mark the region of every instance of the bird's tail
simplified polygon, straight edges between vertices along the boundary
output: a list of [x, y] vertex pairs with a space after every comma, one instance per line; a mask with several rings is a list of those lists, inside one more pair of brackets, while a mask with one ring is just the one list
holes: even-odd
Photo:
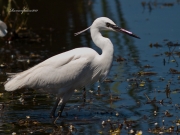
[[6, 91], [13, 91], [17, 89], [19, 89], [23, 87], [24, 87], [24, 81], [22, 79], [21, 75], [18, 73], [19, 74], [9, 73], [7, 74], [8, 78], [6, 82], [4, 82], [4, 87]]

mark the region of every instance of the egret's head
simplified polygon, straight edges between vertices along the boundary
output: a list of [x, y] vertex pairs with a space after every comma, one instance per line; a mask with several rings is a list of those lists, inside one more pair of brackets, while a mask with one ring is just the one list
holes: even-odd
[[96, 19], [90, 27], [84, 30], [74, 34], [77, 35], [78, 35], [87, 30], [90, 28], [92, 31], [92, 29], [101, 30], [99, 31], [104, 30], [108, 30], [112, 31], [121, 32], [129, 35], [136, 38], [140, 38], [131, 32], [126, 30], [119, 27], [110, 19], [106, 17], [100, 17]]
[[116, 24], [110, 19], [106, 17], [99, 17], [101, 18], [97, 18], [93, 23], [91, 27], [91, 29], [95, 29], [93, 28], [101, 30], [105, 30], [116, 31], [110, 26], [116, 26]]
[[99, 17], [101, 18], [97, 18], [93, 23], [91, 27], [91, 29], [96, 28], [98, 28], [100, 30], [108, 30], [112, 31], [121, 32], [129, 35], [136, 38], [140, 38], [131, 32], [126, 30], [119, 27], [110, 19], [106, 17]]

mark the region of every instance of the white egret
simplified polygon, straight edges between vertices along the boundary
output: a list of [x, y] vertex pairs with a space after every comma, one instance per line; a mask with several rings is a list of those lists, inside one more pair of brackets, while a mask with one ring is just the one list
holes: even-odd
[[0, 20], [0, 37], [4, 37], [7, 33], [7, 26], [4, 22]]
[[96, 45], [102, 50], [102, 54], [98, 54], [95, 50], [86, 47], [78, 48], [62, 53], [52, 57], [29, 69], [23, 72], [14, 75], [6, 82], [4, 86], [6, 91], [13, 91], [17, 89], [24, 88], [34, 88], [36, 89], [41, 88], [49, 92], [57, 94], [58, 97], [54, 107], [52, 108], [51, 116], [54, 117], [57, 106], [61, 103], [61, 107], [58, 113], [59, 118], [62, 113], [64, 107], [66, 103], [73, 94], [75, 89], [82, 88], [82, 87], [99, 80], [103, 80], [107, 75], [110, 69], [113, 59], [113, 51], [114, 53], [113, 45], [109, 39], [102, 36], [100, 32], [102, 30], [107, 30], [125, 33], [136, 38], [140, 38], [139, 37], [128, 31], [124, 29], [118, 27], [113, 21], [105, 17], [101, 17], [96, 19], [90, 27], [86, 29], [74, 34], [77, 35], [89, 29], [90, 29], [92, 39]]

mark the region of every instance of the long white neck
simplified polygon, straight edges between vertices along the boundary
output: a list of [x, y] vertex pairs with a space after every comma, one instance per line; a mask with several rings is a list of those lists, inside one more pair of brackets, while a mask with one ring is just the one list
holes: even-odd
[[113, 45], [109, 39], [102, 36], [99, 30], [100, 29], [95, 28], [91, 28], [90, 31], [91, 31], [91, 35], [92, 39], [96, 46], [97, 46], [102, 50], [102, 54], [100, 54], [104, 57], [113, 57], [114, 49], [113, 50]]
[[102, 51], [102, 55], [101, 53], [100, 58], [103, 64], [104, 68], [104, 71], [105, 69], [108, 73], [111, 66], [113, 59], [113, 54], [114, 52], [113, 45], [109, 39], [102, 36], [98, 28], [94, 28], [92, 27], [90, 28], [91, 34], [92, 39], [96, 46], [98, 46]]

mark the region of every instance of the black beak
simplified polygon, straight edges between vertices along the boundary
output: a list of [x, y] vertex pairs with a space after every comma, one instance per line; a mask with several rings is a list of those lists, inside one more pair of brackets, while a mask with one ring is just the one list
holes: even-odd
[[131, 32], [121, 28], [120, 27], [119, 32], [122, 32], [136, 38], [140, 39], [141, 38]]
[[130, 36], [140, 39], [141, 38], [131, 32], [117, 26], [109, 23], [106, 23], [106, 26], [109, 27], [110, 27], [115, 30], [115, 31], [124, 33], [129, 35]]

